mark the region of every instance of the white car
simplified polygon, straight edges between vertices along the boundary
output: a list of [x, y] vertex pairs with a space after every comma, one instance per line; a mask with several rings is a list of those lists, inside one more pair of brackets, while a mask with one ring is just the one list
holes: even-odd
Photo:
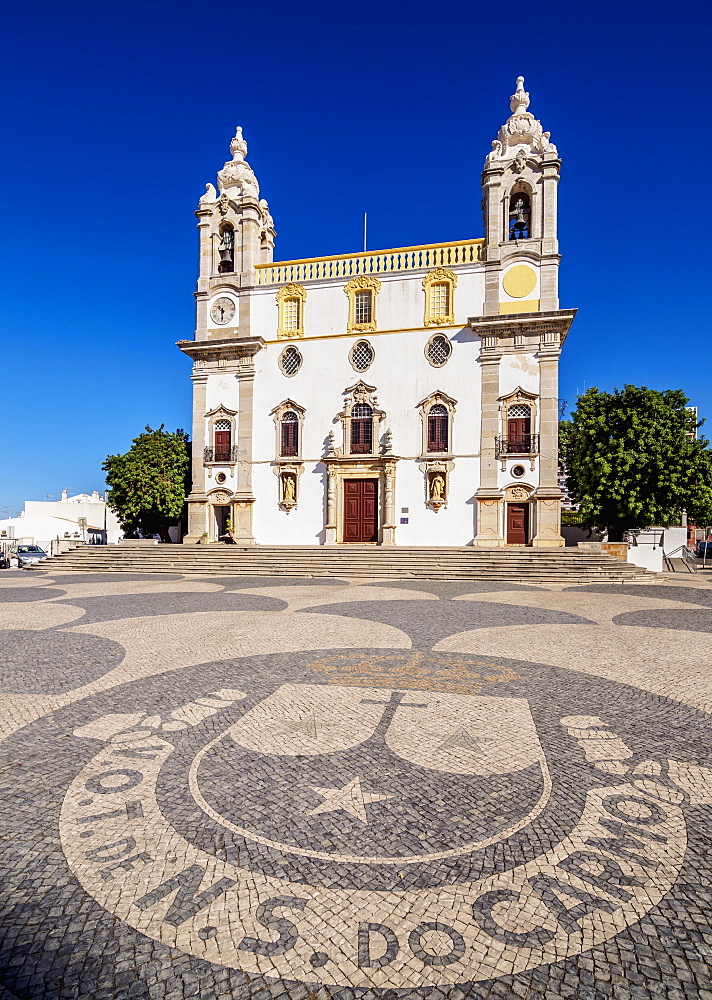
[[36, 545], [18, 545], [16, 552], [18, 560], [18, 568], [26, 567], [43, 560], [47, 558], [47, 553], [40, 547]]

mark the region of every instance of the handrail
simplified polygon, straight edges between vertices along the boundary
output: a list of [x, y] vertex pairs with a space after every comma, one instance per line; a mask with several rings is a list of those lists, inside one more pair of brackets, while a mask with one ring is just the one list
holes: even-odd
[[683, 544], [668, 553], [664, 553], [664, 558], [667, 569], [672, 572], [677, 572], [672, 562], [677, 553], [680, 553], [679, 557], [690, 573], [697, 573], [697, 564], [694, 554], [687, 545]]
[[270, 285], [342, 277], [349, 278], [361, 275], [375, 275], [385, 273], [439, 267], [448, 267], [478, 262], [481, 258], [484, 241], [480, 239], [390, 249], [341, 255], [276, 262], [256, 265], [257, 285]]

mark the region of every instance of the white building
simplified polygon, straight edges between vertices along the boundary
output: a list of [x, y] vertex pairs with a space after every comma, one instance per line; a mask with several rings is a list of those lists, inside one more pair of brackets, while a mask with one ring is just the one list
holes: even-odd
[[67, 490], [63, 490], [61, 499], [57, 501], [26, 501], [22, 512], [17, 517], [0, 520], [0, 540], [8, 541], [12, 539], [30, 544], [36, 544], [47, 550], [52, 540], [58, 538], [99, 544], [107, 542], [116, 543], [124, 535], [115, 514], [105, 503], [102, 495], [95, 491], [90, 494], [84, 493], [69, 497]]
[[486, 158], [482, 179], [485, 239], [273, 263], [274, 225], [246, 156], [247, 150], [240, 128], [231, 143], [232, 158], [218, 174], [219, 195], [210, 183], [199, 203], [200, 266], [195, 339], [178, 345], [193, 361], [193, 477], [186, 542], [218, 538], [230, 523], [237, 542], [285, 545], [372, 543], [391, 545], [563, 546], [559, 525], [561, 491], [557, 482], [558, 358], [575, 311], [558, 309], [557, 189], [560, 164], [557, 149], [528, 109], [529, 98], [519, 77], [508, 118]]

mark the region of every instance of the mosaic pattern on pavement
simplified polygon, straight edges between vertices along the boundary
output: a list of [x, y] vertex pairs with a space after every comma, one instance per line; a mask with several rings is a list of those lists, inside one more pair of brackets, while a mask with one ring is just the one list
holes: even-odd
[[709, 679], [712, 590], [703, 578], [581, 587], [485, 583], [281, 578], [49, 573], [34, 571], [0, 574], [0, 782], [3, 806], [0, 896], [0, 1000], [207, 1000], [485, 1000], [489, 998], [712, 1000], [711, 695]]

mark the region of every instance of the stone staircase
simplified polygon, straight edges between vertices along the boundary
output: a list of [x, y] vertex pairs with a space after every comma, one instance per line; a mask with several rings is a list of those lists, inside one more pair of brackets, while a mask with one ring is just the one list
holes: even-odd
[[419, 579], [424, 580], [506, 581], [528, 583], [620, 583], [653, 578], [652, 574], [600, 552], [581, 551], [573, 548], [545, 550], [528, 548], [484, 549], [473, 548], [415, 547], [376, 548], [372, 546], [326, 547], [296, 546], [189, 546], [165, 544], [136, 546], [119, 544], [114, 546], [84, 546], [50, 558], [35, 567], [50, 572], [105, 572], [158, 573], [235, 576], [337, 577], [346, 579], [393, 580]]

